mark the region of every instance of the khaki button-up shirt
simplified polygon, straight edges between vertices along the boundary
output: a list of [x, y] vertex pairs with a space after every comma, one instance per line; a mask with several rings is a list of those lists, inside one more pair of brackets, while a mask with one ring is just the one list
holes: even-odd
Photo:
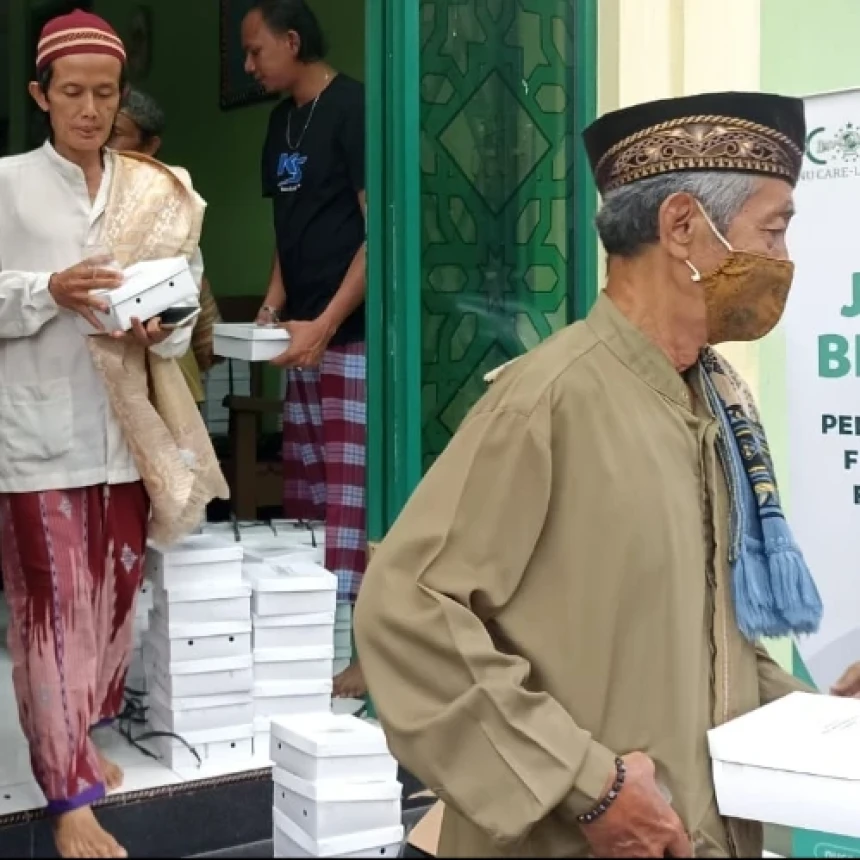
[[569, 327], [503, 371], [437, 461], [376, 553], [360, 592], [355, 619], [358, 648], [373, 699], [395, 756], [446, 803], [439, 856], [585, 856], [589, 852], [575, 818], [595, 805], [619, 755], [641, 750], [654, 758], [658, 777], [702, 856], [761, 856], [760, 826], [721, 820], [716, 807], [706, 736], [708, 729], [802, 686], [741, 635], [734, 619], [728, 558], [728, 493], [715, 445], [718, 428], [698, 390], [697, 370], [685, 382], [658, 348], [627, 321], [604, 294], [586, 322]]

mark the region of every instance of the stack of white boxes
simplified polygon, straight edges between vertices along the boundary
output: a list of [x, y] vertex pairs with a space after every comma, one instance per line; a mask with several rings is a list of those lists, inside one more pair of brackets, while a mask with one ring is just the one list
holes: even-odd
[[397, 763], [389, 753], [383, 732], [379, 727], [351, 716], [329, 715], [279, 717], [272, 721], [271, 753], [274, 784], [273, 833], [275, 858], [321, 857], [378, 857], [393, 858], [399, 856], [404, 834], [402, 823], [402, 787], [397, 780]]
[[144, 579], [137, 600], [133, 631], [133, 641], [132, 652], [127, 675], [126, 686], [136, 691], [145, 691], [147, 685], [144, 656], [144, 643], [149, 627], [150, 613], [153, 607], [153, 585], [148, 579]]
[[175, 734], [187, 743], [169, 737], [152, 740], [168, 767], [190, 767], [216, 764], [226, 760], [251, 760], [253, 756], [253, 662], [251, 646], [251, 589], [242, 579], [243, 545], [214, 535], [194, 535], [164, 551], [152, 546], [147, 554], [147, 574], [153, 585], [153, 607], [143, 649], [148, 681], [148, 719], [150, 730]]
[[314, 560], [314, 554], [287, 546], [278, 538], [269, 543], [253, 542], [245, 550], [244, 577], [253, 590], [252, 599], [254, 676], [255, 756], [262, 757], [269, 749], [270, 721], [273, 716], [330, 712], [334, 655], [333, 641], [337, 579]]

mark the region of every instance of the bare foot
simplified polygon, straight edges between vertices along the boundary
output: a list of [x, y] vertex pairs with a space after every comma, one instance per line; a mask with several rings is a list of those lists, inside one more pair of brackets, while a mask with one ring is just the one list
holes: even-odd
[[364, 697], [367, 693], [367, 687], [359, 661], [355, 661], [344, 671], [335, 677], [333, 684], [333, 695], [337, 698], [354, 698], [359, 699]]
[[61, 858], [127, 858], [128, 854], [109, 833], [104, 830], [98, 822], [91, 808], [86, 806], [59, 816], [54, 821], [54, 834], [57, 850]]
[[108, 792], [116, 791], [122, 786], [124, 779], [124, 772], [119, 766], [104, 756], [101, 752], [97, 750], [97, 754], [100, 766], [105, 779], [105, 784]]

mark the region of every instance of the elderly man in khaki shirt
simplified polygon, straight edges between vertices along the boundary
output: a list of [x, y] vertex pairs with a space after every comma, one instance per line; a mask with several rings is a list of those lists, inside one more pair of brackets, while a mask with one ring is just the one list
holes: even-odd
[[356, 639], [372, 696], [395, 755], [446, 803], [439, 856], [762, 856], [761, 826], [722, 818], [717, 808], [706, 740], [708, 730], [803, 686], [769, 659], [760, 638], [816, 630], [822, 613], [818, 593], [780, 508], [770, 457], [754, 403], [743, 383], [710, 344], [759, 339], [777, 324], [794, 274], [785, 241], [806, 138], [802, 101], [764, 94], [717, 93], [641, 105], [605, 116], [586, 131], [585, 142], [604, 204], [596, 224], [609, 257], [607, 287], [590, 315], [504, 369], [413, 495], [371, 564], [356, 610]]

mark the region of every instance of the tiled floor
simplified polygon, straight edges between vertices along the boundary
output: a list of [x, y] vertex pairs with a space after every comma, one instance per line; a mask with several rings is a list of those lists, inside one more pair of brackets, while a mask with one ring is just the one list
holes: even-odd
[[[12, 685], [10, 657], [5, 649], [5, 627], [3, 601], [0, 600], [0, 701], [0, 816], [36, 809], [44, 805], [44, 797], [31, 775], [26, 742], [20, 730]], [[102, 751], [125, 770], [123, 792], [138, 791], [263, 768], [270, 764], [267, 753], [245, 761], [239, 760], [220, 763], [217, 767], [207, 762], [203, 768], [179, 768], [175, 771], [148, 757], [127, 742], [119, 733], [112, 729], [104, 729], [97, 733], [96, 740]], [[334, 709], [339, 712], [353, 712], [359, 704], [352, 700], [334, 701]]]

